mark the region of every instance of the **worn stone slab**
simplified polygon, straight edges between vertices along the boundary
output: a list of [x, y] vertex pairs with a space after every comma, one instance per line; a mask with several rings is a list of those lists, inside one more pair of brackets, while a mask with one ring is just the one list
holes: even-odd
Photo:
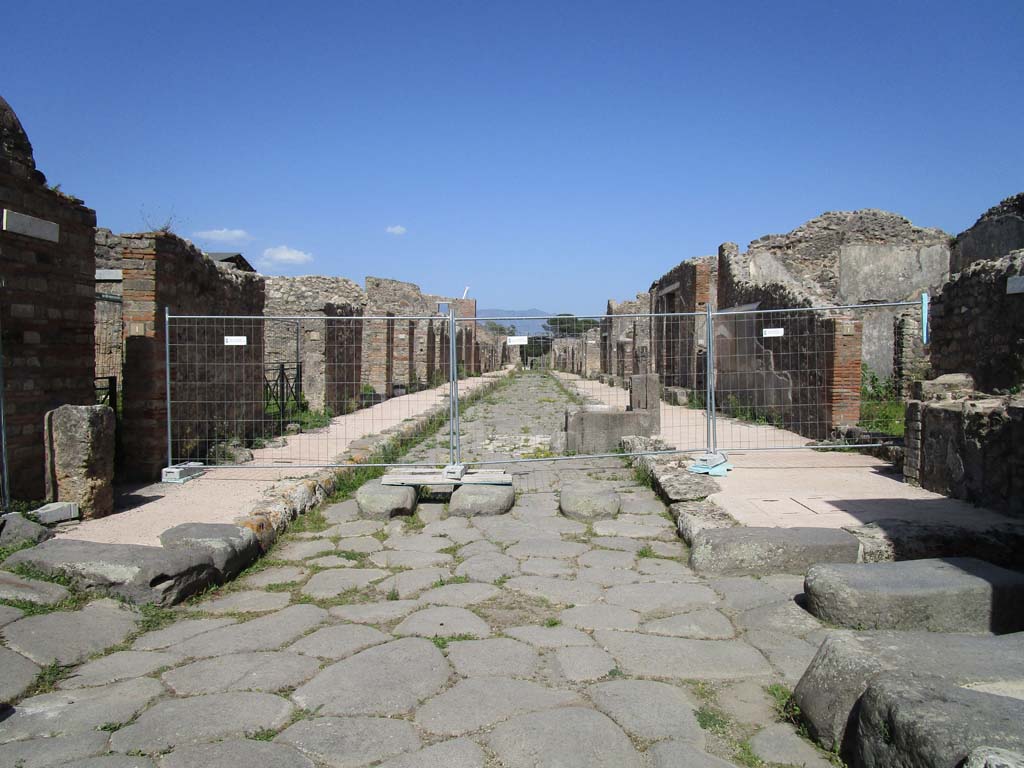
[[347, 552], [359, 554], [367, 554], [377, 552], [383, 550], [383, 545], [380, 540], [372, 536], [358, 536], [338, 540], [337, 550], [341, 552]]
[[160, 669], [175, 666], [181, 662], [181, 657], [173, 653], [137, 651], [119, 651], [88, 662], [77, 668], [58, 684], [63, 689], [90, 687], [112, 683], [148, 675]]
[[15, 768], [49, 768], [53, 766], [74, 766], [79, 765], [78, 761], [104, 754], [108, 751], [109, 733], [94, 731], [86, 731], [70, 735], [11, 742], [0, 746], [0, 765]]
[[264, 588], [271, 585], [282, 584], [288, 584], [303, 581], [309, 574], [309, 570], [296, 566], [280, 566], [263, 569], [246, 577], [243, 583], [254, 588]]
[[420, 602], [427, 604], [442, 605], [460, 607], [464, 607], [487, 601], [499, 595], [501, 591], [498, 587], [488, 584], [470, 582], [450, 584], [428, 590], [420, 596]]
[[266, 592], [255, 590], [247, 590], [228, 593], [222, 597], [211, 600], [205, 601], [197, 606], [201, 612], [215, 614], [256, 613], [263, 613], [282, 609], [290, 603], [290, 594], [283, 592]]
[[480, 639], [491, 636], [491, 630], [485, 621], [466, 609], [455, 607], [431, 607], [413, 613], [397, 625], [393, 631], [396, 636], [408, 635], [431, 638], [436, 637], [448, 637], [466, 635]]
[[92, 731], [105, 725], [127, 722], [165, 691], [160, 682], [151, 678], [137, 678], [105, 686], [72, 690], [63, 690], [36, 696], [20, 701], [10, 716], [0, 722], [0, 742], [73, 734]]
[[483, 553], [471, 557], [463, 561], [455, 570], [456, 576], [463, 576], [474, 581], [490, 583], [504, 577], [514, 576], [520, 574], [519, 561], [507, 555], [499, 553]]
[[472, 525], [479, 530], [487, 539], [500, 544], [512, 544], [524, 538], [536, 537], [542, 533], [539, 528], [516, 519], [504, 516], [484, 517], [473, 518]]
[[739, 722], [747, 724], [761, 724], [773, 722], [777, 717], [775, 702], [766, 693], [764, 682], [755, 680], [743, 680], [729, 684], [718, 691], [716, 702], [721, 708]]
[[451, 576], [451, 572], [446, 568], [431, 567], [427, 568], [419, 568], [401, 572], [377, 582], [375, 586], [376, 591], [383, 595], [397, 593], [399, 599], [406, 599], [414, 596]]
[[768, 660], [777, 670], [786, 684], [791, 686], [797, 683], [815, 656], [818, 646], [795, 636], [769, 630], [748, 630], [743, 636], [744, 641], [761, 651]]
[[242, 768], [246, 766], [253, 768], [315, 768], [314, 762], [290, 745], [246, 739], [233, 739], [215, 743], [182, 747], [161, 758], [159, 768]]
[[374, 479], [366, 483], [356, 491], [356, 500], [362, 517], [368, 519], [386, 521], [393, 517], [403, 515], [412, 515], [416, 508], [417, 496], [416, 489], [410, 486], [383, 486], [380, 479]]
[[726, 616], [714, 609], [702, 609], [646, 622], [643, 626], [643, 631], [648, 634], [709, 640], [731, 639], [736, 635], [732, 624]]
[[375, 645], [390, 641], [392, 637], [369, 626], [344, 624], [322, 628], [302, 638], [287, 648], [289, 651], [319, 658], [338, 660]]
[[517, 717], [496, 727], [487, 738], [487, 745], [497, 756], [501, 764], [507, 768], [642, 768], [642, 760], [623, 731], [611, 720], [604, 715], [591, 709], [567, 707], [556, 710], [537, 712]]
[[19, 601], [29, 602], [41, 605], [53, 605], [67, 599], [70, 595], [69, 591], [64, 587], [58, 584], [31, 579], [27, 579], [6, 571], [0, 571], [0, 600]]
[[317, 557], [306, 559], [304, 565], [314, 566], [320, 568], [352, 568], [358, 565], [358, 560], [353, 559], [340, 555], [325, 555]]
[[507, 555], [520, 560], [536, 557], [553, 558], [575, 558], [589, 550], [588, 545], [577, 542], [565, 541], [553, 536], [526, 538], [511, 546], [506, 551]]
[[602, 549], [598, 549], [585, 552], [578, 559], [578, 563], [582, 566], [621, 569], [632, 569], [636, 563], [636, 557], [632, 552]]
[[415, 721], [421, 728], [430, 733], [443, 736], [458, 736], [474, 732], [517, 715], [533, 711], [581, 703], [575, 692], [551, 689], [529, 681], [498, 677], [462, 679], [453, 687], [423, 704], [417, 711]]
[[749, 741], [751, 750], [764, 761], [778, 764], [806, 766], [806, 768], [830, 768], [833, 764], [810, 744], [799, 737], [789, 723], [775, 723], [767, 726], [756, 733]]
[[448, 645], [448, 660], [459, 674], [465, 677], [532, 677], [537, 670], [540, 659], [536, 650], [528, 645], [510, 638], [494, 638], [483, 640], [469, 640], [453, 642]]
[[678, 562], [660, 558], [640, 558], [637, 564], [637, 571], [644, 576], [643, 581], [650, 581], [667, 583], [676, 582], [694, 581], [698, 578], [690, 569]]
[[311, 577], [301, 589], [301, 593], [317, 599], [325, 599], [335, 597], [344, 592], [360, 589], [389, 576], [389, 572], [381, 569], [358, 568], [348, 569], [331, 569], [318, 572]]
[[296, 686], [312, 678], [319, 669], [319, 662], [314, 658], [290, 652], [251, 652], [238, 654], [230, 654], [202, 660], [165, 672], [160, 678], [176, 694], [186, 696], [241, 691], [275, 692]]
[[237, 623], [234, 618], [204, 618], [202, 619], [186, 619], [180, 620], [163, 629], [152, 631], [144, 634], [137, 638], [132, 646], [132, 650], [141, 651], [149, 651], [160, 650], [207, 632]]
[[601, 679], [616, 669], [616, 662], [607, 652], [602, 649], [592, 646], [586, 647], [568, 647], [557, 649], [555, 653], [555, 663], [562, 676], [567, 680], [574, 683], [589, 682]]
[[358, 519], [360, 512], [358, 502], [354, 499], [347, 499], [347, 500], [327, 506], [322, 510], [322, 514], [325, 520], [331, 524], [338, 524], [353, 521]]
[[319, 717], [297, 722], [276, 737], [275, 743], [290, 745], [319, 763], [332, 768], [360, 768], [376, 764], [380, 761], [419, 749], [422, 743], [412, 724], [402, 720], [374, 717]]
[[23, 617], [25, 613], [21, 610], [12, 606], [0, 605], [0, 628]]
[[821, 629], [821, 623], [793, 601], [774, 602], [760, 607], [750, 609], [738, 614], [733, 618], [738, 627], [749, 630], [759, 630], [777, 632], [802, 637]]
[[157, 753], [183, 745], [211, 742], [265, 730], [277, 730], [288, 722], [295, 707], [285, 699], [268, 693], [230, 692], [163, 700], [146, 711], [133, 723], [112, 734], [110, 744], [112, 751], [127, 752]]
[[440, 552], [424, 552], [400, 550], [384, 550], [370, 554], [368, 560], [379, 568], [398, 568], [419, 569], [440, 566], [447, 566], [455, 560], [452, 555]]
[[594, 636], [598, 644], [610, 652], [617, 660], [619, 668], [629, 675], [666, 679], [728, 680], [771, 674], [771, 668], [760, 652], [740, 640], [723, 640], [715, 641], [655, 636], [609, 630], [598, 630]]
[[541, 557], [531, 557], [521, 562], [520, 569], [523, 575], [551, 577], [572, 576], [577, 572], [572, 560]]
[[460, 485], [453, 493], [450, 500], [448, 510], [448, 515], [463, 517], [490, 516], [500, 515], [508, 512], [515, 502], [515, 494], [512, 486], [470, 485]]
[[0, 705], [7, 703], [28, 691], [34, 684], [41, 670], [37, 664], [20, 654], [0, 646]]
[[43, 666], [56, 662], [65, 665], [80, 663], [92, 655], [122, 642], [135, 629], [139, 617], [135, 612], [110, 599], [102, 599], [91, 602], [78, 611], [60, 612], [28, 616], [4, 627], [4, 636], [9, 647]]
[[924, 630], [936, 632], [994, 632], [999, 634], [1024, 630], [1024, 575], [974, 558], [950, 558], [848, 565], [815, 565], [808, 570], [805, 582], [808, 610], [822, 620], [838, 626], [861, 629]]
[[7, 568], [23, 563], [50, 575], [66, 575], [78, 588], [113, 593], [138, 604], [151, 603], [162, 606], [175, 604], [221, 579], [208, 553], [198, 550], [168, 550], [161, 547], [121, 544], [106, 544], [68, 539], [51, 539], [29, 549], [19, 551], [4, 561]]
[[506, 629], [505, 635], [520, 640], [538, 648], [555, 648], [593, 645], [593, 639], [587, 634], [579, 630], [562, 626], [547, 627], [543, 626], [522, 626]]
[[663, 518], [655, 516], [633, 516], [621, 515], [617, 519], [598, 521], [593, 524], [593, 530], [596, 535], [607, 537], [623, 537], [645, 539], [673, 536], [673, 529], [670, 523]]
[[328, 554], [336, 551], [336, 545], [328, 539], [312, 539], [310, 540], [295, 540], [286, 542], [274, 549], [272, 555], [275, 559], [287, 561], [302, 561], [320, 555]]
[[586, 604], [597, 602], [602, 598], [603, 590], [595, 584], [573, 579], [552, 578], [537, 576], [523, 576], [510, 579], [505, 585], [508, 589], [540, 597], [557, 604], [566, 605]]
[[448, 681], [450, 667], [433, 643], [422, 638], [408, 637], [367, 649], [326, 668], [312, 680], [297, 689], [292, 697], [301, 707], [328, 715], [399, 715], [407, 713], [421, 701], [439, 691]]
[[458, 738], [439, 743], [421, 750], [389, 760], [381, 764], [379, 768], [485, 768], [486, 755], [478, 745], [466, 738]]
[[669, 684], [645, 680], [617, 680], [589, 686], [587, 694], [598, 710], [609, 716], [632, 737], [647, 741], [658, 741], [670, 738], [680, 739], [702, 747], [705, 741], [704, 732], [698, 724], [694, 713], [696, 708], [689, 695], [680, 688]]
[[842, 530], [826, 528], [782, 528], [737, 527], [701, 531], [693, 540], [690, 559], [690, 566], [699, 573], [721, 575], [764, 575], [776, 573], [805, 573], [810, 566], [819, 563], [856, 563], [860, 558], [860, 544], [856, 538]]
[[453, 541], [448, 537], [432, 536], [425, 534], [414, 534], [412, 535], [394, 535], [385, 540], [384, 546], [389, 549], [420, 552], [436, 553], [449, 548], [453, 545]]
[[193, 549], [207, 554], [223, 580], [232, 579], [259, 556], [260, 552], [259, 540], [252, 530], [234, 525], [190, 522], [176, 526], [161, 533], [159, 538], [163, 547], [170, 550], [181, 549]]
[[330, 609], [330, 615], [344, 620], [362, 624], [384, 624], [402, 618], [421, 606], [417, 600], [403, 600], [399, 599], [370, 603], [335, 606]]
[[293, 641], [326, 621], [328, 614], [324, 609], [311, 605], [293, 605], [278, 612], [240, 623], [211, 630], [169, 646], [168, 650], [186, 657], [208, 657], [247, 652], [274, 650]]
[[751, 608], [779, 602], [793, 600], [792, 596], [779, 591], [771, 582], [772, 577], [756, 578], [750, 576], [718, 578], [705, 582], [710, 586], [722, 597], [722, 609], [729, 611], [744, 611]]
[[604, 587], [611, 587], [640, 582], [641, 578], [637, 571], [617, 568], [593, 567], [582, 567], [577, 574], [578, 580], [595, 584]]
[[564, 484], [560, 491], [559, 506], [561, 513], [570, 519], [586, 523], [613, 518], [619, 513], [621, 502], [620, 495], [606, 485], [582, 482]]
[[619, 586], [608, 589], [604, 597], [606, 603], [628, 607], [641, 613], [682, 612], [693, 609], [711, 606], [718, 601], [717, 595], [708, 587], [701, 584], [678, 584], [639, 583]]
[[585, 630], [606, 629], [635, 630], [639, 625], [640, 614], [622, 606], [598, 604], [577, 606], [562, 611], [559, 617], [563, 624]]
[[735, 768], [734, 764], [708, 754], [689, 743], [679, 740], [668, 740], [657, 743], [648, 749], [645, 754], [648, 761], [647, 768]]
[[353, 520], [333, 525], [327, 532], [333, 537], [345, 538], [352, 537], [369, 536], [383, 529], [386, 524], [380, 520]]

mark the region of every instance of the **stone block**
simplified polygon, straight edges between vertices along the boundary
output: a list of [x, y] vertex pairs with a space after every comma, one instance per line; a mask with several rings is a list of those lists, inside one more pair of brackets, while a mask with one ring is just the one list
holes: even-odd
[[654, 417], [655, 411], [624, 411], [608, 406], [584, 406], [568, 408], [566, 412], [566, 448], [568, 453], [582, 454], [609, 453], [618, 450], [623, 437], [629, 435], [651, 436], [654, 432], [656, 427]]
[[973, 377], [966, 373], [956, 373], [943, 375], [931, 380], [921, 380], [913, 382], [911, 392], [913, 400], [928, 400], [941, 399], [958, 394], [967, 394], [975, 392], [975, 383]]
[[690, 562], [691, 568], [702, 573], [721, 575], [766, 575], [776, 573], [804, 574], [811, 565], [818, 563], [855, 563], [859, 561], [860, 545], [857, 539], [844, 531], [824, 528], [798, 528], [736, 527], [702, 530], [693, 538]]
[[822, 564], [811, 566], [804, 581], [808, 610], [817, 617], [834, 625], [858, 629], [922, 630], [937, 632], [987, 632], [1004, 633], [1024, 630], [1024, 575], [972, 558], [949, 558], [866, 564]]
[[355, 498], [363, 518], [378, 520], [386, 520], [399, 515], [411, 515], [415, 510], [417, 498], [417, 490], [410, 486], [383, 486], [380, 479], [374, 479], [364, 484], [357, 491]]
[[62, 522], [79, 519], [80, 515], [79, 505], [74, 502], [54, 502], [45, 505], [35, 510], [35, 514], [40, 523], [47, 525], [51, 525]]
[[50, 537], [50, 531], [42, 525], [27, 519], [16, 513], [0, 516], [0, 547], [8, 548], [28, 543], [38, 543]]
[[172, 528], [160, 534], [160, 541], [164, 548], [173, 550], [184, 549], [196, 550], [208, 554], [215, 568], [220, 572], [222, 580], [230, 580], [258, 557], [260, 552], [259, 540], [251, 529], [225, 524], [186, 523]]
[[83, 518], [87, 519], [105, 516], [113, 512], [113, 487], [115, 432], [115, 417], [112, 408], [100, 405], [91, 406], [65, 405], [46, 413], [45, 420], [46, 492], [48, 501], [70, 501], [78, 504]]
[[467, 517], [500, 515], [509, 511], [515, 502], [515, 494], [511, 485], [506, 486], [494, 485], [476, 485], [469, 484], [459, 486], [452, 494], [447, 512], [451, 516]]
[[583, 482], [577, 482], [564, 485], [561, 490], [559, 498], [559, 503], [562, 514], [569, 518], [583, 522], [608, 519], [615, 517], [618, 513], [621, 505], [621, 500], [618, 493], [603, 485]]

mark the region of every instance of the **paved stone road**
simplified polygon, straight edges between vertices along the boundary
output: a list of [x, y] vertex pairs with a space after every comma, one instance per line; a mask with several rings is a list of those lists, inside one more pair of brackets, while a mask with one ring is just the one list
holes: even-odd
[[[701, 579], [685, 567], [685, 553], [661, 502], [619, 460], [571, 461], [512, 466], [518, 498], [510, 514], [492, 517], [446, 518], [443, 503], [422, 503], [413, 521], [362, 521], [352, 500], [325, 508], [321, 526], [301, 524], [239, 581], [182, 608], [172, 624], [139, 634], [136, 615], [112, 601], [98, 600], [76, 610], [24, 617], [0, 605], [6, 648], [0, 648], [0, 677], [18, 676], [22, 688], [44, 667], [43, 692], [21, 699], [0, 723], [0, 766], [122, 768], [371, 766], [650, 768], [780, 764], [828, 766], [828, 760], [777, 719], [766, 686], [796, 683], [825, 630], [792, 601], [802, 582], [795, 577]], [[467, 458], [544, 454], [570, 395], [550, 376], [526, 373], [469, 410], [463, 421]], [[559, 515], [556, 490], [570, 480], [618, 491], [623, 503], [618, 517], [585, 525]], [[415, 458], [446, 453], [444, 440], [421, 445]]]

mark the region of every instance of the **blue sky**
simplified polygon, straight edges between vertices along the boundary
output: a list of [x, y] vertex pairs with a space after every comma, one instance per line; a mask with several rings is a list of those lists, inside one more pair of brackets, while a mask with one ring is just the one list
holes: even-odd
[[97, 210], [99, 225], [131, 232], [165, 223], [208, 250], [240, 250], [270, 273], [393, 277], [416, 282], [431, 293], [460, 293], [467, 284], [481, 306], [594, 313], [611, 297], [626, 298], [685, 258], [715, 252], [719, 243], [787, 231], [823, 211], [872, 207], [897, 211], [917, 223], [959, 233], [1000, 198], [1024, 190], [1024, 2], [998, 2], [626, 2], [220, 2], [56, 2], [33, 0], [4, 15], [0, 91], [18, 112], [35, 146], [37, 162], [50, 179]]

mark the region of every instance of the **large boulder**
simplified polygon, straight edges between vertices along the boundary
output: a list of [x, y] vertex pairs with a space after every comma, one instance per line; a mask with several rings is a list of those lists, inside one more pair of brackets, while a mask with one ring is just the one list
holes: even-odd
[[107, 406], [64, 405], [45, 414], [46, 493], [49, 501], [65, 501], [79, 504], [80, 515], [85, 519], [107, 516], [113, 512], [113, 481], [116, 419], [113, 410]]
[[448, 515], [453, 516], [467, 517], [480, 516], [491, 516], [503, 514], [509, 511], [515, 503], [515, 494], [511, 485], [485, 485], [465, 484], [458, 487], [452, 494], [448, 508]]
[[1005, 750], [989, 747], [980, 747], [972, 750], [962, 768], [1024, 768], [1024, 753]]
[[818, 564], [809, 569], [804, 583], [808, 610], [817, 617], [834, 625], [858, 629], [923, 630], [937, 632], [987, 632], [1004, 633], [1024, 630], [1024, 575], [972, 558], [949, 558], [866, 564]]
[[693, 538], [690, 562], [692, 568], [703, 573], [719, 575], [766, 575], [779, 573], [804, 574], [810, 566], [816, 563], [855, 563], [859, 561], [860, 545], [856, 538], [842, 530], [810, 527], [777, 528], [767, 527], [734, 527], [702, 530]]
[[559, 499], [560, 508], [563, 515], [572, 519], [582, 522], [588, 522], [613, 518], [618, 514], [621, 504], [621, 499], [619, 494], [605, 485], [581, 482], [567, 484], [561, 488]]
[[255, 533], [250, 529], [228, 524], [186, 523], [174, 527], [162, 533], [159, 538], [164, 548], [172, 550], [191, 549], [208, 554], [215, 568], [220, 572], [222, 580], [228, 580], [232, 578], [256, 559], [260, 553], [259, 541]]
[[411, 515], [415, 511], [418, 494], [416, 488], [411, 486], [401, 486], [383, 485], [380, 479], [374, 479], [364, 484], [357, 490], [356, 499], [362, 518], [377, 520], [387, 520], [393, 517], [403, 515]]
[[47, 528], [16, 513], [11, 513], [0, 517], [0, 547], [7, 548], [28, 544], [36, 544], [50, 537], [51, 533]]
[[220, 575], [207, 551], [196, 549], [171, 549], [137, 545], [100, 543], [67, 539], [51, 539], [35, 547], [15, 553], [3, 561], [6, 567], [24, 564], [51, 575], [65, 575], [80, 589], [95, 589], [119, 595], [136, 604], [150, 603], [166, 606], [178, 603], [209, 585], [220, 581]]

